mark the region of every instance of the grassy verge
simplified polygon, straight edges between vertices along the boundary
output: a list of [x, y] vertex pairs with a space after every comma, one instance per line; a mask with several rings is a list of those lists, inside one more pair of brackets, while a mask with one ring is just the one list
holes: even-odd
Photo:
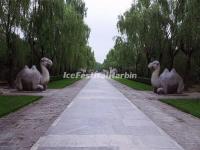
[[190, 114], [199, 118], [200, 118], [200, 99], [162, 99], [159, 101], [161, 101], [174, 107], [180, 109], [180, 110]]
[[142, 83], [127, 79], [121, 78], [114, 78], [114, 80], [115, 80], [132, 88], [136, 90], [151, 91], [152, 89], [152, 87], [150, 85]]
[[13, 112], [31, 103], [40, 99], [42, 97], [38, 96], [0, 96], [0, 117], [1, 117], [5, 115], [11, 113], [9, 112]]
[[48, 84], [48, 88], [53, 89], [60, 89], [70, 85], [77, 81], [81, 79], [82, 78], [72, 78], [74, 79], [71, 78], [69, 79], [63, 79], [55, 81], [53, 81]]

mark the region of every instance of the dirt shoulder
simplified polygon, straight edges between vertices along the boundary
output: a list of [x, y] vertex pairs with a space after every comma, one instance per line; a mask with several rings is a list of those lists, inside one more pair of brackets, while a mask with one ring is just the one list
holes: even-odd
[[178, 143], [186, 150], [199, 150], [200, 148], [200, 119], [197, 118], [185, 113], [178, 110], [170, 106], [159, 101], [158, 102], [159, 95], [157, 99], [155, 95], [148, 92], [142, 92], [134, 90], [124, 85], [113, 80], [109, 80], [109, 82], [122, 92], [126, 97], [142, 111], [155, 123], [174, 139]]
[[[87, 84], [88, 80], [84, 79], [79, 81], [78, 81], [72, 85], [60, 90], [51, 90], [41, 95], [45, 96], [40, 100], [23, 108], [16, 112], [8, 115], [0, 119], [0, 150], [29, 150], [32, 146], [47, 130], [56, 119], [66, 108], [83, 87]], [[39, 93], [34, 95], [40, 95]]]

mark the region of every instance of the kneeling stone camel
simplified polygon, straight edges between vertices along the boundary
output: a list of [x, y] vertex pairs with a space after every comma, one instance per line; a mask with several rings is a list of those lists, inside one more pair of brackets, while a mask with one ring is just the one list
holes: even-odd
[[159, 61], [154, 61], [150, 63], [149, 62], [148, 68], [152, 69], [153, 71], [151, 78], [151, 83], [154, 88], [154, 92], [160, 94], [170, 94], [174, 93], [181, 94], [183, 92], [184, 88], [184, 83], [182, 77], [178, 74], [174, 68], [170, 71], [166, 68], [160, 76], [159, 77], [160, 69], [160, 65]]
[[52, 66], [52, 64], [53, 64], [51, 60], [45, 57], [43, 57], [40, 62], [41, 70], [42, 73], [40, 73], [36, 67], [37, 66], [32, 66], [32, 68], [30, 68], [27, 66], [24, 67], [18, 74], [16, 78], [15, 84], [16, 82], [16, 88], [21, 91], [21, 90], [28, 91], [41, 91], [46, 90], [48, 82], [49, 82], [50, 78], [49, 72], [47, 68], [48, 67]]

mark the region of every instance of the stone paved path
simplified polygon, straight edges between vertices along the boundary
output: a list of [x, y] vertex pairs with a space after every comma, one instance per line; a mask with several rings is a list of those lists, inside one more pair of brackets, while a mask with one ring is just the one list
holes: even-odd
[[134, 105], [128, 101], [129, 100], [105, 79], [97, 79], [93, 78], [88, 83], [75, 98], [73, 101], [57, 120], [52, 125], [47, 132], [45, 136], [41, 137], [37, 143], [33, 146], [31, 150], [184, 150], [177, 143], [155, 124], [142, 112]]
[[27, 106], [22, 108], [15, 112], [0, 118], [0, 150], [30, 150], [33, 145], [37, 142], [39, 138], [45, 134], [48, 129], [52, 124], [60, 115], [66, 108], [83, 87], [87, 84], [88, 80], [84, 79], [64, 88], [57, 90], [48, 90], [44, 92], [32, 93], [31, 92], [7, 93], [10, 95], [39, 95], [43, 96], [43, 98]]
[[[200, 150], [200, 119], [193, 116], [187, 113], [181, 111], [171, 106], [166, 104], [159, 101], [160, 98], [170, 98], [172, 97], [168, 95], [162, 96], [157, 96], [157, 98], [153, 92], [150, 96], [150, 92], [148, 92], [138, 91], [128, 87], [125, 85], [118, 82], [114, 80], [109, 80], [109, 82], [121, 92], [135, 105], [152, 120], [157, 125], [162, 129], [168, 134], [178, 143], [186, 150]], [[193, 98], [195, 97], [192, 95], [190, 96], [192, 97], [188, 96], [186, 97]], [[176, 96], [176, 98], [182, 98], [182, 96]], [[196, 97], [200, 99], [200, 96]], [[199, 93], [195, 95], [199, 95]]]

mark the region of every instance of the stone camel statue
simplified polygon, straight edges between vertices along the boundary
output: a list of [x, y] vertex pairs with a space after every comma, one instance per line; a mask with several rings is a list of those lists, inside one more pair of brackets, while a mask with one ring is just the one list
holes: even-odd
[[16, 83], [16, 88], [21, 91], [23, 90], [28, 91], [41, 91], [46, 90], [48, 82], [49, 82], [50, 78], [49, 72], [47, 68], [52, 66], [52, 64], [53, 64], [51, 60], [45, 57], [43, 57], [40, 62], [41, 70], [41, 74], [36, 67], [37, 66], [32, 66], [32, 68], [30, 68], [27, 66], [24, 67], [18, 74], [16, 78], [15, 85]]
[[178, 74], [174, 68], [170, 71], [166, 68], [160, 76], [159, 77], [160, 69], [160, 65], [159, 61], [154, 61], [150, 63], [149, 62], [148, 68], [152, 70], [153, 70], [153, 72], [151, 78], [151, 83], [154, 88], [154, 92], [160, 94], [171, 94], [175, 93], [180, 94], [183, 92], [184, 88], [184, 83], [182, 77]]

